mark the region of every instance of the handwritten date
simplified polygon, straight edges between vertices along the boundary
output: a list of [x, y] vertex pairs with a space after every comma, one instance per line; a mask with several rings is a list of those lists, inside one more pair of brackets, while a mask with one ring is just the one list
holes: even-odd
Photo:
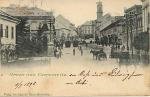
[[30, 82], [32, 81], [26, 82], [20, 81], [22, 82], [18, 82], [14, 85], [15, 87], [15, 89], [19, 89], [23, 87], [30, 88], [37, 85], [37, 82], [36, 81]]

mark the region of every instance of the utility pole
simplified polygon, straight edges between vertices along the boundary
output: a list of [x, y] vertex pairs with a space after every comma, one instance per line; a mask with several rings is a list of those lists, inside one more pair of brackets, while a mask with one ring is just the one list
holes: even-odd
[[[1, 41], [1, 34], [0, 35], [0, 67], [1, 65], [1, 60], [2, 62], [1, 58], [2, 54], [1, 56], [1, 50], [2, 46]], [[0, 34], [1, 33], [3, 32], [0, 32]], [[0, 28], [0, 30], [1, 30], [1, 29]]]
[[148, 62], [150, 65], [150, 28], [149, 27], [150, 23], [149, 19], [150, 21], [150, 14], [148, 14], [148, 18], [147, 27], [147, 32], [149, 33], [148, 36], [149, 34], [148, 38], [149, 36], [148, 41], [148, 48], [149, 46], [148, 53]]
[[94, 39], [94, 43], [95, 43], [95, 39], [96, 35], [95, 36], [96, 33], [94, 28], [95, 26], [94, 21], [92, 21], [92, 31]]
[[130, 44], [131, 48], [132, 59], [133, 61], [133, 22], [131, 17], [130, 22], [130, 27], [131, 35], [130, 33], [131, 42], [131, 46]]
[[53, 15], [54, 14], [50, 14], [49, 12], [49, 21], [48, 19], [49, 30], [47, 34], [47, 39], [48, 37], [47, 44], [47, 49], [48, 47], [47, 52], [47, 56], [48, 56], [52, 55], [54, 43], [53, 39], [55, 38], [55, 34], [56, 34], [54, 25], [55, 21], [55, 19]]

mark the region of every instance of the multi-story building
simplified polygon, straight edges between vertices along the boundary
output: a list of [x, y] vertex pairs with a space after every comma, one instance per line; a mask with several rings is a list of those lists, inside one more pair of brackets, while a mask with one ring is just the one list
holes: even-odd
[[7, 54], [10, 53], [15, 52], [16, 42], [16, 26], [19, 22], [19, 21], [18, 19], [14, 17], [9, 15], [2, 11], [0, 11], [0, 56], [1, 56], [0, 60], [3, 61], [3, 59], [7, 59], [5, 60], [8, 61], [8, 58], [5, 57], [9, 55]]
[[150, 0], [141, 0], [142, 2], [143, 16], [143, 31], [145, 32], [149, 32], [150, 34]]
[[1, 16], [0, 21], [0, 29], [1, 33], [0, 31], [1, 35], [1, 44], [12, 45], [14, 45], [15, 47], [16, 43], [16, 26], [19, 21], [18, 19], [5, 13], [2, 11], [0, 11], [0, 18]]
[[148, 63], [150, 63], [150, 0], [141, 0], [142, 2], [142, 7], [143, 11], [142, 9], [143, 21], [143, 32], [147, 32], [146, 33], [148, 32], [148, 44], [147, 42], [148, 48]]
[[142, 31], [142, 5], [135, 5], [129, 8], [124, 11], [125, 13], [125, 26], [127, 34], [127, 49], [132, 56], [138, 52], [139, 51], [135, 48], [134, 44], [135, 46], [135, 37], [141, 33]]
[[[95, 28], [96, 34], [100, 37], [102, 37], [102, 32], [101, 31], [108, 26], [113, 23], [114, 19], [114, 17], [113, 17], [109, 14], [104, 14], [106, 15], [102, 16], [100, 21], [98, 20], [96, 20], [96, 24]], [[103, 34], [104, 34], [104, 33], [103, 32]]]
[[[50, 27], [54, 28], [53, 27], [54, 22], [55, 20], [53, 19], [55, 19], [52, 12], [48, 12], [44, 10], [40, 9], [36, 7], [22, 7], [15, 5], [11, 5], [8, 7], [3, 7], [0, 9], [7, 13], [13, 16], [21, 19], [25, 19], [26, 21], [26, 25], [28, 25], [30, 30], [30, 34], [31, 34], [30, 36], [32, 37], [32, 34], [36, 33], [39, 29], [39, 26], [43, 26], [45, 23], [49, 29], [50, 32]], [[52, 22], [52, 25], [49, 24]]]
[[113, 21], [112, 21], [109, 23], [107, 23], [109, 24], [104, 26], [106, 27], [102, 27], [100, 31], [101, 35], [103, 36], [107, 36], [108, 38], [109, 43], [113, 44], [117, 44], [116, 43], [120, 45], [122, 44], [122, 45], [126, 46], [126, 34], [124, 30], [124, 17], [122, 16], [115, 16]]
[[102, 35], [101, 30], [102, 30], [111, 24], [114, 19], [110, 14], [107, 14], [103, 15], [103, 6], [101, 1], [100, 1], [96, 3], [97, 5], [97, 19], [95, 21], [95, 26], [94, 24], [95, 28], [95, 35], [99, 36], [97, 37], [102, 37]]
[[78, 27], [79, 29], [79, 31], [80, 35], [86, 39], [89, 38], [93, 38], [93, 35], [95, 31], [94, 26], [95, 21], [91, 20], [92, 21], [86, 21], [85, 23]]
[[[44, 32], [42, 32], [42, 33], [45, 38], [39, 38], [44, 40], [41, 41], [46, 41], [47, 39], [47, 43], [48, 49], [49, 49], [49, 46], [51, 46], [53, 42], [56, 32], [55, 33], [55, 29], [54, 22], [55, 24], [55, 19], [52, 12], [48, 12], [44, 10], [40, 9], [36, 7], [22, 7], [15, 5], [11, 5], [8, 7], [2, 7], [1, 9], [5, 12], [11, 15], [20, 19], [20, 20], [24, 20], [22, 22], [26, 24], [24, 25], [28, 30], [24, 31], [26, 32], [27, 35], [28, 33], [28, 38], [31, 38], [29, 39], [35, 41], [39, 40], [35, 38], [38, 38], [36, 37], [38, 32], [40, 32], [44, 27]], [[18, 37], [17, 39], [17, 43], [20, 43], [21, 40]], [[16, 36], [18, 36], [23, 33], [23, 31], [17, 33], [18, 35]], [[20, 28], [22, 28], [21, 26]], [[36, 46], [35, 48], [37, 48]], [[49, 51], [50, 51], [50, 50], [47, 50]]]
[[56, 38], [59, 40], [64, 40], [62, 41], [66, 40], [70, 40], [72, 36], [73, 37], [77, 35], [77, 34], [75, 25], [73, 24], [67, 19], [63, 16], [62, 15], [58, 15], [55, 19], [55, 24], [56, 34]]

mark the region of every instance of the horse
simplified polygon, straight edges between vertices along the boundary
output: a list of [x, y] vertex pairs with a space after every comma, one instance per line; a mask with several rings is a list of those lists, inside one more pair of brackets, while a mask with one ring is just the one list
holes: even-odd
[[92, 50], [89, 52], [93, 54], [93, 60], [95, 56], [97, 61], [98, 55], [100, 52], [101, 51]]
[[92, 50], [89, 52], [93, 54], [93, 60], [95, 56], [97, 61], [98, 58], [98, 60], [102, 59], [100, 58], [107, 59], [107, 57], [106, 53], [102, 50]]
[[102, 58], [106, 60], [107, 60], [107, 56], [105, 52], [104, 51], [100, 51], [100, 53], [98, 55], [98, 59], [100, 60]]

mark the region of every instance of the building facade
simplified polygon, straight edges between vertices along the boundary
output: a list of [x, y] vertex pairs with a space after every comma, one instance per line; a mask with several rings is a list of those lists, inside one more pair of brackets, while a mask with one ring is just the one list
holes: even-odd
[[113, 20], [112, 23], [111, 22], [108, 26], [104, 26], [106, 27], [102, 29], [101, 30], [100, 32], [102, 37], [108, 37], [108, 44], [115, 45], [122, 45], [126, 46], [126, 34], [124, 28], [124, 17], [122, 16], [115, 16], [114, 18], [114, 22]]
[[150, 29], [149, 31], [150, 27], [150, 1], [148, 0], [140, 0], [142, 1], [142, 5], [143, 19], [143, 31], [145, 32], [149, 32], [150, 34]]
[[84, 38], [86, 39], [95, 37], [93, 36], [95, 31], [94, 26], [94, 22], [96, 21], [91, 21], [93, 20], [89, 21], [88, 21], [83, 24], [82, 25], [78, 27], [80, 35]]
[[135, 5], [125, 10], [125, 16], [124, 14], [125, 18], [125, 25], [127, 36], [127, 49], [132, 56], [133, 56], [133, 55], [138, 53], [138, 49], [136, 49], [135, 44], [136, 44], [135, 40], [136, 41], [135, 39], [137, 35], [138, 37], [139, 33], [143, 32], [142, 28], [143, 30], [142, 15], [142, 5]]
[[[55, 17], [54, 17], [52, 12], [48, 12], [44, 10], [40, 9], [36, 7], [22, 7], [14, 5], [10, 5], [9, 7], [2, 7], [1, 9], [5, 12], [15, 17], [20, 19], [21, 21], [21, 22], [17, 27], [17, 44], [18, 50], [16, 51], [22, 51], [20, 50], [24, 49], [26, 53], [26, 50], [28, 54], [35, 55], [41, 54], [43, 52], [48, 55], [50, 55], [51, 51], [53, 47], [50, 47], [53, 45], [56, 34], [55, 29], [55, 24], [54, 26], [55, 21]], [[29, 41], [23, 44], [23, 40]], [[18, 52], [20, 56], [21, 52]], [[30, 53], [33, 52], [35, 53]], [[27, 45], [24, 45], [25, 44]], [[35, 45], [32, 45], [33, 44]]]
[[94, 23], [95, 31], [95, 37], [100, 37], [98, 38], [102, 37], [102, 35], [101, 30], [102, 30], [111, 24], [114, 19], [111, 15], [107, 13], [108, 14], [103, 15], [103, 6], [101, 1], [100, 1], [96, 3], [97, 5], [97, 18]]
[[148, 34], [148, 44], [147, 42], [148, 48], [148, 63], [150, 63], [150, 0], [141, 0], [142, 2], [142, 8], [143, 22], [143, 32], [149, 33]]
[[[8, 59], [9, 54], [11, 54], [15, 52], [16, 48], [16, 26], [19, 22], [19, 21], [18, 19], [14, 17], [9, 15], [2, 11], [0, 11], [0, 54], [1, 58], [0, 58], [2, 62], [5, 61], [9, 61], [9, 57]], [[11, 56], [11, 60], [12, 58], [13, 57], [15, 56]]]
[[77, 35], [76, 28], [74, 24], [73, 24], [67, 19], [63, 16], [62, 15], [58, 15], [55, 19], [55, 24], [56, 34], [56, 38], [59, 40], [63, 40], [63, 41], [67, 40], [71, 40], [71, 38]]
[[96, 24], [95, 29], [96, 34], [100, 37], [102, 37], [102, 32], [101, 31], [111, 24], [112, 24], [114, 20], [114, 16], [113, 18], [110, 14], [106, 14], [100, 18], [102, 19], [100, 20], [96, 20]]

